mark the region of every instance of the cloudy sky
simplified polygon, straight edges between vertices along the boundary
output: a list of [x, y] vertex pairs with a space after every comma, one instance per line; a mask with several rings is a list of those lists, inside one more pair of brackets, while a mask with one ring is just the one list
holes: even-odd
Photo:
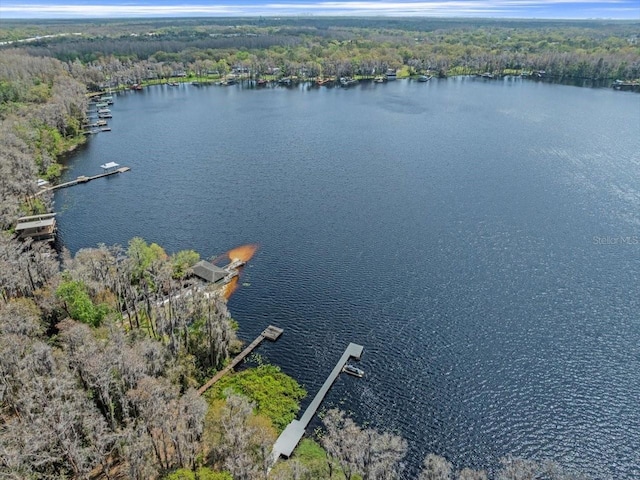
[[19, 18], [56, 18], [194, 16], [279, 16], [292, 15], [409, 16], [501, 17], [524, 18], [601, 18], [640, 19], [640, 0], [403, 0], [399, 1], [379, 0], [340, 0], [332, 1], [310, 0], [186, 0], [182, 1], [172, 0], [0, 0], [0, 19]]

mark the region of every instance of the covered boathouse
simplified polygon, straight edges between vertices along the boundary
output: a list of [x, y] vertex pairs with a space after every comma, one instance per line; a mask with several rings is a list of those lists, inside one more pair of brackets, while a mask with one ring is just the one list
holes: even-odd
[[104, 173], [108, 173], [116, 171], [120, 166], [118, 163], [112, 162], [108, 162], [99, 166], [103, 169]]
[[230, 273], [230, 272], [207, 261], [201, 260], [192, 267], [193, 273], [198, 277], [209, 282], [213, 283], [222, 282]]
[[15, 232], [20, 240], [24, 240], [28, 238], [35, 240], [51, 241], [55, 240], [56, 221], [55, 217], [56, 213], [50, 213], [46, 214], [21, 217], [17, 221]]

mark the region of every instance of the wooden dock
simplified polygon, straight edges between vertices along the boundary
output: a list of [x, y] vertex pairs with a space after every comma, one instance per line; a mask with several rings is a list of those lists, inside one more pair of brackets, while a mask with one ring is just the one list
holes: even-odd
[[360, 359], [363, 351], [363, 346], [354, 343], [350, 343], [338, 362], [309, 406], [308, 406], [300, 420], [294, 420], [288, 425], [275, 442], [272, 453], [272, 457], [274, 462], [281, 456], [290, 457], [293, 451], [303, 436], [308, 425], [333, 384], [350, 358]]
[[34, 195], [39, 195], [46, 192], [53, 191], [59, 189], [64, 188], [83, 183], [86, 183], [90, 181], [108, 176], [126, 172], [130, 170], [130, 167], [122, 167], [102, 173], [97, 175], [91, 176], [79, 176], [74, 180], [41, 189]]
[[230, 371], [234, 368], [256, 348], [265, 338], [272, 341], [276, 341], [283, 332], [283, 329], [270, 325], [261, 333], [261, 334], [227, 365], [224, 369], [220, 371], [200, 388], [197, 393], [201, 395]]

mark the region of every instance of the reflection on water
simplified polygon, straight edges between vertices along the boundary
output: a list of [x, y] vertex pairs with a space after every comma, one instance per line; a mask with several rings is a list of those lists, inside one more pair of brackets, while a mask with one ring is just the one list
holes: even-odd
[[224, 298], [229, 299], [232, 295], [238, 288], [239, 279], [239, 275], [236, 275], [238, 276], [234, 276], [224, 287], [223, 290], [223, 294]]
[[254, 256], [259, 246], [255, 244], [247, 244], [235, 248], [226, 253], [228, 257], [232, 262], [238, 260], [246, 263]]
[[225, 299], [229, 299], [234, 292], [239, 288], [239, 279], [244, 269], [244, 265], [254, 256], [258, 248], [258, 244], [247, 244], [235, 248], [226, 253], [222, 258], [227, 257], [232, 262], [239, 261], [244, 264], [238, 267], [237, 266], [238, 275], [232, 278], [230, 282], [224, 286], [224, 295]]

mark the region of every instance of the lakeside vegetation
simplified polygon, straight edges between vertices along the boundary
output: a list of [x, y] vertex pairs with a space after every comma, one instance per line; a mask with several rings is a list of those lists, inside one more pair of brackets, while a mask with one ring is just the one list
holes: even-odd
[[[178, 72], [195, 75], [211, 72], [224, 76], [233, 69], [249, 72], [255, 79], [275, 72], [283, 76], [301, 75], [310, 78], [333, 76], [371, 76], [385, 72], [389, 68], [407, 70], [409, 74], [428, 72], [441, 76], [466, 74], [544, 71], [546, 76], [560, 79], [623, 80], [640, 80], [640, 50], [639, 25], [637, 21], [474, 20], [417, 18], [387, 18], [200, 18], [196, 19], [158, 19], [30, 22], [26, 21], [0, 21], [0, 41], [9, 42], [36, 36], [51, 35], [28, 42], [6, 45], [5, 48], [22, 47], [31, 55], [51, 56], [63, 61], [95, 67], [103, 73], [103, 81], [139, 83], [148, 78], [167, 78]], [[135, 65], [141, 67], [124, 78], [121, 73]]]
[[64, 63], [51, 58], [38, 57], [12, 52], [0, 52], [0, 139], [3, 149], [0, 165], [0, 229], [7, 230], [14, 224], [17, 216], [41, 213], [50, 209], [51, 197], [44, 196], [36, 199], [32, 196], [37, 190], [36, 178], [42, 178], [48, 180], [57, 177], [61, 173], [60, 156], [84, 141], [81, 131], [81, 126], [86, 110], [86, 85], [69, 74]]
[[[134, 237], [126, 248], [103, 245], [60, 256], [47, 245], [17, 241], [10, 232], [17, 216], [51, 210], [51, 195], [34, 199], [37, 178], [54, 179], [61, 171], [60, 157], [83, 142], [82, 125], [86, 122], [87, 90], [114, 83], [123, 85], [171, 78], [174, 73], [221, 78], [234, 69], [247, 69], [253, 77], [265, 75], [371, 75], [393, 67], [410, 74], [429, 70], [444, 75], [513, 69], [541, 69], [570, 78], [640, 78], [636, 23], [630, 22], [538, 22], [480, 21], [473, 27], [462, 21], [362, 20], [260, 19], [240, 26], [229, 21], [194, 21], [44, 22], [39, 26], [1, 21], [0, 38], [11, 40], [87, 27], [83, 36], [62, 36], [0, 50], [0, 229], [0, 444], [0, 473], [8, 478], [68, 478], [197, 479], [266, 478], [271, 447], [280, 430], [297, 414], [305, 391], [275, 366], [264, 364], [225, 378], [202, 398], [193, 389], [226, 363], [239, 344], [224, 298], [214, 291], [194, 289], [189, 268], [199, 260], [197, 252], [185, 251], [169, 255], [160, 246]], [[333, 409], [323, 416], [324, 431], [316, 438], [303, 441], [291, 460], [278, 464], [269, 478], [348, 479], [398, 479], [407, 449], [406, 441], [395, 435], [358, 426], [342, 412]], [[457, 470], [441, 456], [427, 455], [420, 479], [449, 479], [584, 478], [562, 472], [555, 465], [506, 458], [493, 474], [467, 469]]]

